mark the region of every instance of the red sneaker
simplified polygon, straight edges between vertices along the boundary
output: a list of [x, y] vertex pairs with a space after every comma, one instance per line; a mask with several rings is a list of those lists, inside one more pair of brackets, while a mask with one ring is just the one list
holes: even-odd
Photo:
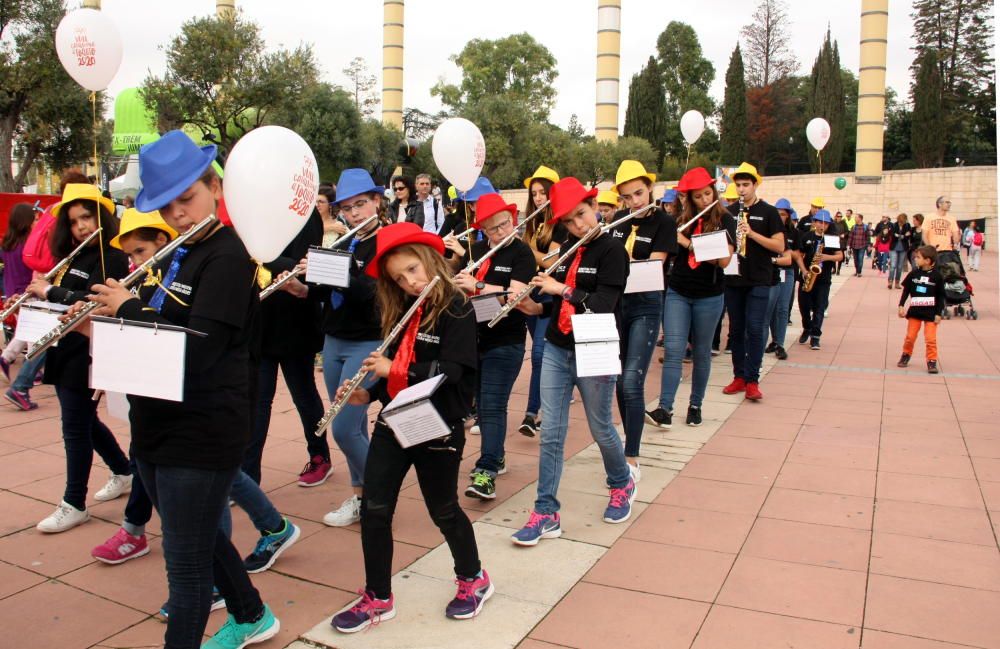
[[724, 394], [734, 394], [745, 391], [747, 387], [745, 380], [740, 377], [735, 377], [733, 381], [722, 390]]
[[754, 401], [762, 400], [763, 396], [759, 388], [759, 384], [756, 382], [751, 382], [746, 384], [746, 390], [745, 398]]
[[116, 534], [102, 544], [94, 548], [91, 553], [94, 558], [104, 563], [115, 565], [147, 554], [149, 550], [145, 534], [137, 537], [130, 534], [120, 527]]
[[318, 455], [313, 457], [300, 474], [298, 482], [298, 485], [302, 487], [314, 487], [323, 484], [333, 472], [331, 461]]

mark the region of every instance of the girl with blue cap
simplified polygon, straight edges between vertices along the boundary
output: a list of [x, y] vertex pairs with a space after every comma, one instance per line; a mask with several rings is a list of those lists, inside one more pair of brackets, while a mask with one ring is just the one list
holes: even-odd
[[[184, 369], [184, 402], [129, 396], [133, 451], [139, 472], [162, 521], [164, 555], [169, 582], [168, 619], [164, 645], [169, 649], [235, 649], [266, 640], [278, 632], [280, 625], [249, 579], [242, 558], [219, 526], [251, 434], [251, 344], [260, 310], [254, 282], [256, 267], [234, 230], [217, 224], [176, 250], [171, 259], [153, 270], [162, 278], [155, 285], [141, 287], [138, 298], [113, 281], [93, 287], [94, 299], [105, 305], [101, 311], [119, 318], [187, 327], [207, 335], [188, 337]], [[136, 198], [136, 208], [146, 212], [158, 210], [169, 227], [182, 234], [214, 214], [222, 195], [222, 182], [211, 166], [216, 154], [216, 146], [197, 147], [182, 131], [172, 131], [140, 150], [140, 177], [144, 186]], [[217, 586], [230, 610], [226, 623], [205, 645], [201, 643], [212, 601], [213, 584]]]
[[788, 199], [781, 198], [775, 204], [783, 224], [786, 243], [785, 253], [773, 258], [775, 279], [775, 283], [771, 288], [767, 312], [769, 325], [765, 330], [765, 338], [769, 330], [771, 341], [765, 349], [765, 353], [774, 353], [779, 360], [786, 360], [788, 356], [785, 347], [785, 338], [796, 279], [794, 255], [800, 250], [801, 233], [796, 226], [797, 216]]

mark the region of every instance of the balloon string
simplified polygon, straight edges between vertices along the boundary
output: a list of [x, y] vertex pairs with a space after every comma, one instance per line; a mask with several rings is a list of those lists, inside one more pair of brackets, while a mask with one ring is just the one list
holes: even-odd
[[689, 168], [690, 159], [691, 151], [691, 146], [689, 143], [687, 146], [687, 157], [685, 165], [685, 170], [686, 172]]
[[100, 184], [100, 173], [98, 157], [98, 131], [96, 107], [96, 92], [90, 92], [90, 98], [92, 105], [92, 118], [93, 140], [93, 154], [95, 170], [95, 176], [98, 187]]

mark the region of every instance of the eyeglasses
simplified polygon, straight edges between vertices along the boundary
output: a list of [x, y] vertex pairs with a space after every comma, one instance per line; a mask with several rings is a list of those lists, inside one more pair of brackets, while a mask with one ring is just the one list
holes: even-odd
[[340, 208], [344, 212], [358, 212], [362, 210], [372, 199], [365, 198], [358, 201], [350, 205], [341, 204]]
[[396, 186], [398, 187], [394, 187], [394, 191], [398, 192], [401, 191], [405, 190], [407, 188], [404, 186]]
[[503, 221], [495, 226], [487, 228], [483, 228], [485, 232], [490, 235], [499, 233], [503, 230], [512, 225], [512, 219], [508, 218]]

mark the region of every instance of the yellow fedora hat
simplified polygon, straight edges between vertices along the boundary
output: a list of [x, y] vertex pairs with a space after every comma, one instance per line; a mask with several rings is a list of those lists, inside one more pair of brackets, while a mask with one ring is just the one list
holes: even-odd
[[825, 208], [825, 203], [823, 197], [817, 197], [811, 200], [810, 205], [820, 208]]
[[617, 206], [619, 198], [619, 195], [614, 190], [603, 190], [598, 193], [597, 198], [597, 202], [600, 204], [605, 204]]
[[747, 162], [742, 162], [737, 169], [732, 172], [731, 177], [735, 179], [736, 175], [744, 174], [752, 176], [755, 180], [756, 184], [761, 184], [762, 178], [758, 172], [756, 167]]
[[129, 208], [124, 213], [121, 220], [121, 224], [119, 234], [110, 240], [110, 245], [115, 248], [122, 249], [120, 241], [123, 236], [138, 229], [145, 228], [152, 228], [162, 231], [167, 234], [170, 240], [174, 239], [178, 233], [163, 220], [158, 211], [148, 212], [149, 213], [140, 212], [134, 208]]
[[83, 183], [71, 183], [66, 185], [62, 197], [61, 201], [53, 205], [51, 212], [58, 219], [61, 208], [64, 205], [77, 200], [91, 200], [103, 205], [113, 215], [116, 211], [115, 206], [112, 200], [103, 196], [97, 186]]
[[648, 173], [640, 162], [635, 160], [623, 160], [617, 171], [615, 181], [615, 189], [617, 190], [620, 185], [629, 181], [644, 177], [648, 179], [651, 183], [655, 183], [656, 179], [656, 175], [652, 173]]
[[538, 167], [532, 175], [524, 179], [524, 184], [525, 188], [530, 189], [531, 182], [535, 179], [545, 179], [555, 183], [559, 181], [560, 177], [556, 171], [543, 165]]
[[728, 201], [734, 201], [738, 200], [739, 196], [736, 188], [735, 183], [730, 183], [723, 194], [722, 198]]

